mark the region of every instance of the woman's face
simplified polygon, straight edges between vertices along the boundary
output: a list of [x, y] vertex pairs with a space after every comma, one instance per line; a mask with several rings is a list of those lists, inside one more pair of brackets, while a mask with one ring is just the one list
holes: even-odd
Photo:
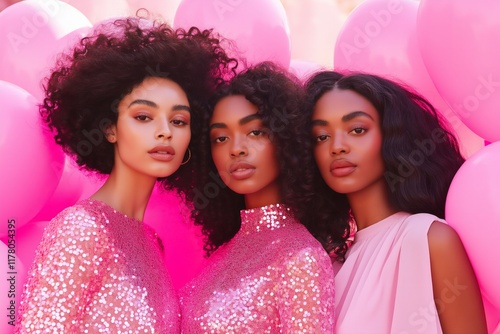
[[385, 170], [382, 155], [382, 134], [379, 115], [374, 106], [366, 99], [354, 91], [348, 90], [333, 89], [322, 96], [317, 102], [314, 109], [312, 119], [312, 133], [315, 140], [314, 155], [321, 174], [323, 178], [330, 188], [339, 193], [348, 194], [359, 192], [381, 182], [385, 182], [384, 175]]
[[223, 97], [216, 105], [210, 123], [210, 131], [211, 151], [214, 163], [222, 179], [227, 186], [236, 193], [246, 195], [246, 202], [251, 197], [258, 200], [255, 206], [261, 206], [279, 202], [279, 187], [278, 182], [279, 168], [274, 145], [269, 137], [269, 129], [265, 128], [261, 119], [257, 114], [258, 108], [241, 95]]
[[190, 122], [191, 117], [189, 103], [185, 93], [178, 84], [169, 79], [153, 77], [148, 77], [121, 100], [118, 106], [118, 122], [107, 130], [107, 140], [115, 144], [115, 163], [114, 168], [126, 169], [133, 173], [141, 174], [157, 178], [171, 175], [178, 169], [182, 162], [191, 137]]

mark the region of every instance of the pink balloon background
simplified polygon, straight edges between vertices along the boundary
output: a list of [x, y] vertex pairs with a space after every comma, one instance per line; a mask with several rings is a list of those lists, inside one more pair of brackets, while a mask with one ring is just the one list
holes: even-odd
[[0, 183], [1, 187], [0, 200], [1, 204], [0, 209], [0, 236], [5, 236], [7, 232], [6, 222], [10, 219], [15, 219], [18, 228], [29, 222], [44, 205], [55, 190], [63, 171], [59, 167], [63, 162], [63, 154], [61, 149], [56, 145], [52, 136], [41, 123], [35, 98], [23, 89], [11, 83], [0, 81], [0, 100], [2, 104], [0, 111], [0, 171]]
[[287, 18], [283, 6], [279, 0], [255, 0], [251, 1], [237, 0], [230, 1], [208, 0], [182, 0], [174, 17], [174, 27], [190, 28], [192, 26], [207, 29], [213, 28], [223, 36], [234, 41], [235, 47], [234, 57], [241, 59], [246, 59], [248, 65], [267, 60], [276, 62], [287, 69], [291, 60], [289, 29]]
[[0, 12], [0, 46], [0, 79], [13, 83], [25, 89], [39, 100], [43, 97], [41, 82], [43, 78], [47, 76], [56, 59], [57, 54], [76, 42], [83, 37], [91, 26], [90, 22], [83, 14], [73, 7], [63, 2], [52, 0], [26, 0], [14, 4]]
[[[101, 0], [0, 0], [0, 98], [2, 102], [0, 129], [0, 221], [16, 217], [16, 252], [20, 268], [18, 284], [25, 281], [25, 269], [30, 266], [46, 225], [58, 212], [91, 195], [103, 184], [105, 178], [81, 171], [70, 157], [63, 154], [39, 120], [37, 104], [43, 99], [42, 83], [60, 52], [68, 49], [100, 22], [135, 13], [140, 8], [146, 8], [152, 18], [162, 18], [176, 27], [213, 28], [234, 43], [233, 55], [246, 60], [249, 65], [265, 60], [272, 60], [287, 68], [303, 80], [319, 69], [367, 71], [406, 83], [429, 100], [451, 124], [461, 143], [462, 154], [468, 159], [456, 176], [450, 189], [446, 209], [446, 220], [457, 230], [465, 245], [481, 284], [490, 333], [500, 334], [500, 290], [497, 286], [500, 279], [499, 263], [500, 213], [498, 206], [500, 183], [498, 168], [500, 164], [500, 47], [500, 2], [493, 0], [461, 1], [457, 0], [353, 0], [352, 4], [361, 3], [354, 11], [345, 9], [349, 1], [305, 0]], [[156, 229], [164, 243], [166, 263], [176, 287], [183, 286], [206, 265], [200, 228], [193, 225], [189, 215], [189, 208], [176, 194], [155, 189], [146, 211], [145, 222]], [[0, 227], [0, 241], [8, 242], [5, 224]], [[0, 333], [9, 333], [13, 330], [1, 322]], [[6, 281], [0, 281], [0, 291], [7, 291]], [[2, 295], [0, 306], [8, 299]]]
[[493, 0], [461, 1], [450, 0], [421, 0], [419, 8], [417, 29], [422, 55], [427, 69], [439, 92], [466, 125], [477, 134], [483, 138], [493, 142], [500, 140], [500, 72], [500, 49], [497, 45], [500, 41], [500, 2]]
[[500, 175], [499, 171], [500, 161], [500, 142], [495, 142], [483, 148], [468, 159], [456, 174], [449, 190], [446, 206], [446, 218], [448, 222], [460, 235], [474, 268], [484, 295], [496, 309], [500, 311], [500, 285], [498, 284], [500, 275], [500, 252], [500, 208], [498, 204], [500, 197]]
[[310, 61], [299, 60], [297, 59], [292, 59], [290, 63], [289, 70], [292, 73], [296, 76], [302, 81], [306, 81], [308, 77], [312, 76], [314, 73], [323, 70], [324, 68], [318, 64]]

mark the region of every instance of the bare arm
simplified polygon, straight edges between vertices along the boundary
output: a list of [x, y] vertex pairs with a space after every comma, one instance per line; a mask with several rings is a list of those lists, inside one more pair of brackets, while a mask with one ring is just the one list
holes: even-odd
[[435, 221], [429, 229], [428, 234], [433, 290], [440, 321], [444, 334], [452, 334], [487, 333], [484, 309], [477, 280], [463, 245], [457, 233], [448, 225]]

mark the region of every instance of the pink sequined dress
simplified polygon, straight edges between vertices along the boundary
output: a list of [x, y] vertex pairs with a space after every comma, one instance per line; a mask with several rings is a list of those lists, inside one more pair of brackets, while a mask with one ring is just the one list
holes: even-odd
[[64, 210], [49, 223], [37, 251], [25, 288], [16, 329], [18, 333], [179, 333], [180, 317], [178, 300], [164, 265], [162, 244], [156, 233], [149, 227], [138, 220], [126, 216], [102, 202], [88, 199]]
[[207, 266], [201, 274], [180, 290], [180, 297], [182, 318], [181, 333], [317, 333], [326, 334], [334, 332], [334, 275], [329, 257], [318, 241], [299, 223], [292, 216], [290, 210], [282, 205], [277, 204], [259, 208], [241, 211], [241, 229], [228, 243], [220, 247], [209, 259]]

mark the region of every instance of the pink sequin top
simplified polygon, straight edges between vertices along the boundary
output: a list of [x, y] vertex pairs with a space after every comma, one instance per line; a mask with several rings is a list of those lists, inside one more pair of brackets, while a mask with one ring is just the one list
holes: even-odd
[[182, 320], [181, 333], [319, 333], [326, 334], [334, 332], [334, 275], [329, 257], [318, 241], [299, 223], [292, 216], [290, 210], [282, 205], [278, 204], [255, 209], [241, 211], [241, 229], [232, 239], [212, 254], [203, 272], [180, 290]]
[[178, 300], [164, 265], [162, 244], [156, 233], [148, 226], [115, 210], [103, 202], [86, 200], [64, 210], [49, 223], [39, 246], [28, 278], [20, 308], [16, 333], [179, 333], [180, 316]]

